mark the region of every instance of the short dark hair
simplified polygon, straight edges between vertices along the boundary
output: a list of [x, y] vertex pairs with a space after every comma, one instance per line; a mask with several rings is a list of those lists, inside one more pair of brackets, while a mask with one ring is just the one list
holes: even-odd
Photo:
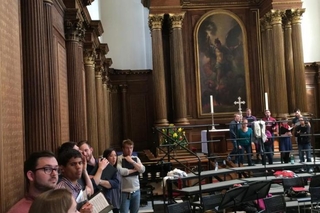
[[134, 146], [134, 142], [130, 139], [125, 139], [124, 141], [123, 139], [122, 146], [123, 147], [126, 145], [130, 145]]
[[82, 144], [87, 144], [90, 148], [91, 146], [87, 140], [81, 140], [83, 141], [79, 141], [77, 144], [80, 149], [80, 146], [84, 145]]
[[302, 111], [298, 108], [295, 108], [294, 111], [295, 112], [299, 111], [300, 112]]
[[58, 161], [59, 165], [66, 166], [70, 159], [75, 158], [82, 158], [82, 157], [81, 153], [77, 150], [73, 149], [69, 149], [64, 151], [58, 156]]
[[34, 171], [36, 168], [38, 164], [38, 160], [41, 158], [45, 157], [52, 158], [56, 158], [55, 154], [54, 153], [50, 151], [45, 150], [43, 151], [35, 152], [31, 154], [28, 158], [28, 159], [25, 160], [24, 165], [24, 174], [28, 183], [29, 183], [29, 179], [27, 177], [27, 172], [30, 171]]
[[69, 142], [64, 142], [58, 149], [57, 155], [59, 156], [61, 153], [69, 149], [73, 149], [75, 145], [76, 147], [77, 143], [73, 141], [67, 141]]

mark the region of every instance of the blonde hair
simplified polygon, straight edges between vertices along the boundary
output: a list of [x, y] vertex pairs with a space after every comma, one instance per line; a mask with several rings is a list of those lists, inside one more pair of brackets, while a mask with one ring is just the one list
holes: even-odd
[[72, 193], [66, 189], [53, 189], [45, 192], [36, 197], [32, 204], [30, 208], [29, 213], [37, 213], [41, 212], [52, 213], [67, 213], [70, 208], [71, 207], [73, 202], [72, 197]]

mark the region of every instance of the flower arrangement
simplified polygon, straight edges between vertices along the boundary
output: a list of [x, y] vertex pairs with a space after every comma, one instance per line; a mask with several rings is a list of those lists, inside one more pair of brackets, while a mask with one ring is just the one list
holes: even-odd
[[185, 131], [183, 131], [183, 128], [178, 128], [173, 125], [175, 124], [171, 124], [166, 128], [162, 129], [163, 136], [162, 137], [162, 145], [167, 145], [169, 144], [176, 145], [180, 144], [178, 145], [185, 147], [189, 144], [188, 143], [185, 136]]

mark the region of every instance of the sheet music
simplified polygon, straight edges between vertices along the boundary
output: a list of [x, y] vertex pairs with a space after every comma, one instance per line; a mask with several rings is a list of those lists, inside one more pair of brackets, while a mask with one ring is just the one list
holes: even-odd
[[86, 201], [88, 198], [86, 191], [87, 190], [81, 190], [76, 199], [76, 202], [79, 203]]
[[89, 200], [89, 201], [93, 206], [93, 213], [98, 213], [105, 209], [105, 208], [109, 206], [109, 204], [103, 194], [101, 192], [99, 193]]

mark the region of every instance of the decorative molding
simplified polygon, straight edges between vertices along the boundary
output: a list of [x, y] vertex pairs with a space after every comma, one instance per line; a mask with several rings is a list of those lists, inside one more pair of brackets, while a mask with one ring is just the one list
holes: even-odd
[[171, 27], [172, 29], [175, 28], [182, 28], [182, 23], [184, 18], [185, 12], [181, 12], [183, 13], [179, 13], [175, 14], [171, 13], [169, 15]]
[[113, 75], [141, 75], [150, 74], [151, 72], [151, 70], [117, 70], [113, 68], [110, 68], [109, 71], [110, 74]]
[[155, 29], [161, 29], [162, 27], [164, 14], [163, 13], [161, 14], [149, 14], [149, 27], [151, 31]]
[[84, 29], [82, 21], [76, 20], [67, 20], [69, 19], [65, 20], [65, 34], [66, 40], [79, 41], [83, 40], [85, 33], [85, 29]]

